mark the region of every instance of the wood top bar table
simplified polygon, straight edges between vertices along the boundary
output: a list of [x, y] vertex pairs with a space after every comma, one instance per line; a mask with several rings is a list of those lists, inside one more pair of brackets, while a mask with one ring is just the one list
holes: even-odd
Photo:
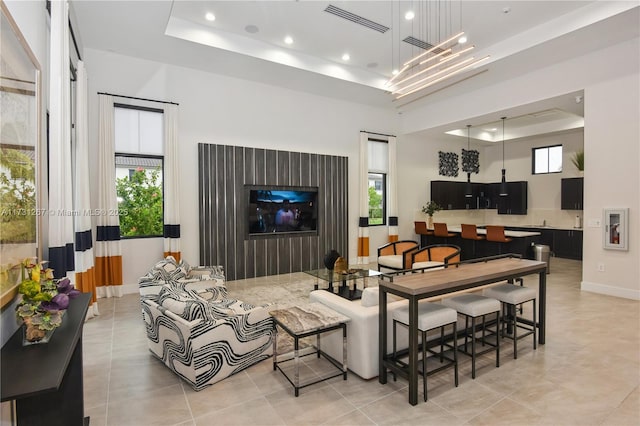
[[386, 352], [387, 344], [387, 292], [408, 299], [409, 303], [409, 362], [408, 366], [409, 392], [409, 404], [417, 405], [418, 387], [418, 300], [475, 288], [484, 285], [538, 273], [539, 279], [538, 302], [539, 345], [545, 344], [546, 280], [546, 262], [535, 261], [513, 257], [496, 257], [483, 260], [477, 259], [467, 263], [463, 262], [451, 265], [446, 269], [395, 276], [382, 276], [379, 283], [379, 382], [384, 385], [387, 381], [387, 368], [398, 369]]

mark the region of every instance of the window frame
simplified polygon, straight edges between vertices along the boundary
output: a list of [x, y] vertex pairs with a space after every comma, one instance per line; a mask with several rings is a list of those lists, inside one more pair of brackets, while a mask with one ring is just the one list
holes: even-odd
[[[532, 168], [531, 171], [532, 175], [544, 175], [551, 174], [562, 173], [564, 151], [563, 144], [555, 144], [553, 145], [537, 147], [531, 147], [531, 164]], [[561, 159], [561, 170], [557, 171], [549, 171], [549, 153], [551, 148], [555, 148], [559, 146], [562, 150]], [[541, 150], [547, 150], [547, 172], [536, 172], [536, 153]]]
[[[388, 180], [387, 179], [387, 173], [379, 172], [375, 172], [369, 171], [368, 176], [373, 175], [382, 175], [382, 223], [378, 223], [372, 224], [371, 221], [371, 211], [372, 210], [368, 209], [369, 215], [368, 213], [368, 218], [369, 226], [387, 226], [387, 195], [388, 191], [387, 184]], [[368, 186], [369, 189], [372, 186]]]
[[[162, 187], [162, 215], [161, 222], [164, 230], [165, 191], [164, 180], [165, 182], [164, 151], [163, 155], [153, 154], [147, 154], [123, 152], [114, 152], [114, 165], [117, 157], [122, 157], [160, 160], [161, 164], [162, 180], [161, 189]], [[118, 103], [114, 103], [114, 108], [120, 108], [164, 114], [164, 109]], [[146, 235], [126, 236], [121, 234], [120, 237], [123, 240], [153, 238], [164, 238], [164, 231], [158, 235]], [[114, 172], [119, 168], [116, 164]], [[164, 146], [164, 141], [161, 142]], [[113, 185], [116, 185], [115, 180]]]

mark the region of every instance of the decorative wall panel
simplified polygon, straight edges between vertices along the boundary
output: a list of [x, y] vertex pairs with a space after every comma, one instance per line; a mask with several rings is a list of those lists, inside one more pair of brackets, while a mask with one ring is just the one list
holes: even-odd
[[[224, 266], [227, 279], [232, 280], [324, 268], [322, 261], [325, 253], [334, 248], [344, 256], [348, 253], [348, 205], [347, 201], [348, 181], [348, 158], [344, 157], [211, 144], [198, 144], [199, 170], [200, 264]], [[269, 185], [318, 187], [318, 235], [297, 235], [249, 236], [247, 229], [247, 198], [244, 185]]]

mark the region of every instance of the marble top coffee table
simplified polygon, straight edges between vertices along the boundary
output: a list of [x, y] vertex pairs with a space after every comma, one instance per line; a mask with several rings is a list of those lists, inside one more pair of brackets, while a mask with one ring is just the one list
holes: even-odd
[[[346, 325], [350, 318], [338, 313], [319, 303], [310, 303], [291, 307], [273, 310], [269, 312], [276, 322], [278, 331], [274, 340], [273, 369], [278, 369], [294, 387], [296, 398], [299, 394], [299, 389], [338, 376], [343, 375], [344, 380], [347, 380], [347, 332]], [[337, 368], [339, 373], [331, 372], [324, 375], [316, 376], [300, 382], [300, 369], [301, 357], [316, 354], [318, 358], [322, 356]], [[320, 334], [342, 328], [343, 338], [343, 357], [342, 364], [322, 352]], [[294, 348], [293, 353], [278, 354], [278, 337], [281, 330], [285, 332], [294, 339]], [[311, 351], [300, 353], [300, 339], [316, 335], [316, 345], [308, 347]], [[285, 364], [289, 364], [293, 363], [293, 378], [286, 370]]]

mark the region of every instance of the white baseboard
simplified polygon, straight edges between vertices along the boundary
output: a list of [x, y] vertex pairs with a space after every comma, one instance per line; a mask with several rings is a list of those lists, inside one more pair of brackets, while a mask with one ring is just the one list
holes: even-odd
[[617, 297], [635, 300], [640, 300], [640, 290], [636, 289], [629, 289], [617, 287], [612, 286], [598, 283], [582, 281], [581, 284], [581, 290], [584, 291], [607, 295]]

